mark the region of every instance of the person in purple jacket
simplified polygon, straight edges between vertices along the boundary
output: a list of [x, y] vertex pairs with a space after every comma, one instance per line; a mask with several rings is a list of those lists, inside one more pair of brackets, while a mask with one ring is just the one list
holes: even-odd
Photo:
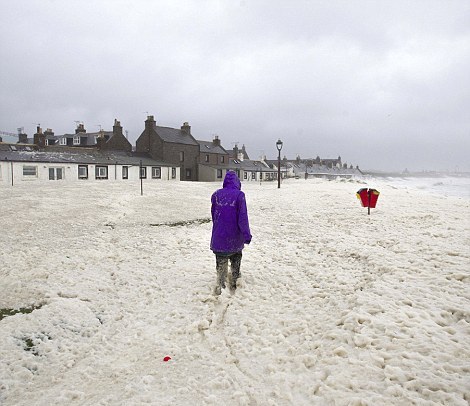
[[241, 190], [241, 183], [236, 173], [232, 171], [228, 171], [223, 182], [223, 188], [217, 190], [211, 197], [211, 210], [213, 226], [212, 229], [212, 235], [210, 247], [216, 257], [217, 282], [214, 292], [217, 296], [221, 293], [221, 289], [225, 288], [225, 282], [228, 271], [228, 263], [230, 260], [231, 270], [231, 274], [229, 274], [229, 287], [231, 292], [235, 292], [237, 279], [240, 277], [240, 267], [244, 245], [250, 243], [252, 238], [249, 225], [245, 195]]

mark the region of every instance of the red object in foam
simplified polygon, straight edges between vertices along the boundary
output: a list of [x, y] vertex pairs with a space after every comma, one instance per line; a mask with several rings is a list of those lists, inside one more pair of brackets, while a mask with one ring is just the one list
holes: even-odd
[[366, 207], [375, 208], [377, 203], [378, 198], [380, 193], [376, 190], [375, 189], [371, 189], [363, 188], [364, 189], [360, 189], [357, 193], [357, 197], [361, 202], [362, 207]]

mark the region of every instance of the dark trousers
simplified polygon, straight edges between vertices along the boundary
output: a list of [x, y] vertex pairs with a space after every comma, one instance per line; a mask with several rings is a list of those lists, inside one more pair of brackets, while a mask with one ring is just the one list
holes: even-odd
[[216, 258], [217, 280], [219, 285], [223, 288], [225, 288], [225, 282], [228, 270], [228, 264], [230, 260], [231, 276], [231, 287], [236, 287], [236, 282], [240, 275], [240, 268], [242, 256], [242, 251], [232, 254], [224, 255], [216, 253]]

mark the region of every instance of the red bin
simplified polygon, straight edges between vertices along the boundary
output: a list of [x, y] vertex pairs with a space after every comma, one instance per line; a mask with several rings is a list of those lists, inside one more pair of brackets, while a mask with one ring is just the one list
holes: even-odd
[[375, 208], [380, 192], [376, 191], [378, 190], [373, 189], [361, 188], [357, 193], [357, 198], [360, 199], [362, 207], [366, 207]]

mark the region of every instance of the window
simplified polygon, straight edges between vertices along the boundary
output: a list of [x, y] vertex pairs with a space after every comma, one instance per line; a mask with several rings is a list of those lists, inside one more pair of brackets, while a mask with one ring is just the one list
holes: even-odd
[[251, 175], [252, 179], [256, 179], [256, 172], [253, 172], [251, 173], [252, 177]]
[[79, 165], [78, 168], [78, 178], [81, 179], [88, 179], [88, 166], [86, 165]]
[[260, 180], [264, 179], [263, 178], [263, 174], [264, 173], [260, 172]]
[[160, 179], [161, 177], [161, 168], [159, 167], [152, 167], [152, 178], [155, 179]]
[[96, 166], [95, 171], [95, 178], [98, 179], [107, 179], [108, 177], [108, 167], [106, 166]]
[[205, 157], [205, 162], [209, 162], [209, 154], [206, 154]]
[[49, 180], [59, 180], [63, 179], [63, 168], [55, 168], [51, 167], [50, 169], [49, 167]]
[[225, 156], [221, 156], [220, 162], [223, 163], [225, 163]]
[[179, 156], [179, 158], [180, 162], [184, 162], [184, 151], [180, 151]]
[[60, 137], [59, 144], [62, 145], [67, 145], [67, 141], [66, 137], [62, 137], [61, 139]]
[[174, 166], [172, 169], [172, 176], [171, 174], [172, 179], [175, 179], [176, 177], [176, 169]]
[[244, 178], [245, 180], [248, 179], [248, 176], [247, 172], [244, 172]]
[[80, 141], [81, 137], [79, 136], [74, 136], [73, 139], [73, 145], [80, 145]]
[[187, 179], [191, 179], [191, 169], [187, 169], [185, 170], [186, 178]]
[[49, 139], [46, 138], [45, 141], [45, 145], [48, 146], [49, 146]]
[[122, 179], [128, 179], [128, 168], [127, 166], [123, 166], [122, 169]]
[[147, 168], [145, 167], [140, 167], [140, 179], [146, 179], [147, 177]]
[[37, 177], [37, 166], [25, 166], [27, 165], [23, 166], [23, 176], [26, 177]]
[[222, 170], [223, 169], [218, 169], [217, 172], [217, 178], [220, 179], [221, 179], [223, 175]]

